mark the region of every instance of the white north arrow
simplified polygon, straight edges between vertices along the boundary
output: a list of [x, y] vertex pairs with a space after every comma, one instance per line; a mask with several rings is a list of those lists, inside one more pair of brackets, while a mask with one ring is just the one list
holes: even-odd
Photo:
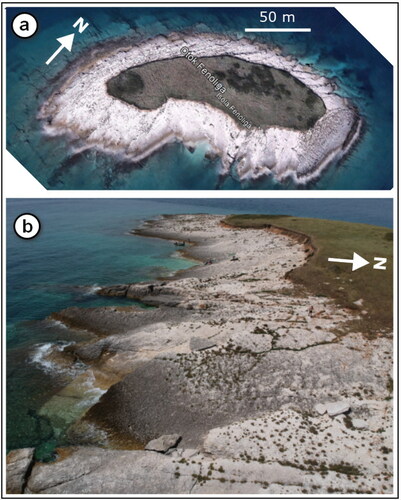
[[64, 47], [65, 48], [70, 52], [71, 52], [74, 39], [75, 33], [73, 33], [56, 39], [60, 44], [60, 46], [52, 55], [46, 62], [46, 65], [49, 65], [61, 51]]
[[355, 252], [353, 254], [353, 259], [346, 259], [332, 258], [328, 258], [328, 261], [332, 262], [347, 263], [352, 263], [352, 271], [354, 271], [369, 264], [369, 261], [368, 261]]

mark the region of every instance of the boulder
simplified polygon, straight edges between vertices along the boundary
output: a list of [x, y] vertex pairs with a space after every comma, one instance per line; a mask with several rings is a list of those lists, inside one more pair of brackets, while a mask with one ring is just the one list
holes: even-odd
[[177, 434], [172, 434], [170, 435], [164, 435], [158, 438], [151, 441], [145, 446], [145, 450], [152, 451], [160, 452], [161, 453], [165, 453], [172, 448], [175, 448], [181, 439], [181, 436]]
[[212, 340], [206, 338], [198, 337], [192, 337], [190, 340], [189, 346], [192, 351], [198, 351], [208, 349], [216, 346], [216, 343]]
[[316, 404], [314, 408], [316, 412], [320, 415], [321, 415], [325, 414], [327, 410], [326, 405], [322, 404]]
[[340, 402], [327, 403], [326, 406], [325, 404], [328, 415], [333, 417], [337, 415], [339, 415], [345, 413], [350, 410], [350, 405], [349, 407], [348, 403], [339, 401]]
[[34, 448], [24, 448], [10, 451], [7, 456], [6, 463], [6, 489], [8, 494], [19, 494], [23, 493], [29, 472], [33, 462]]
[[354, 428], [359, 429], [366, 429], [368, 426], [367, 422], [361, 419], [352, 419], [352, 423]]

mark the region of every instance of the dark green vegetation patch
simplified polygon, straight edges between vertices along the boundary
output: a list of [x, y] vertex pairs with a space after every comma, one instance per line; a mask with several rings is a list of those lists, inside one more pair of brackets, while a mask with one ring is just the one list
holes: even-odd
[[[393, 253], [392, 232], [387, 228], [365, 224], [287, 216], [243, 215], [234, 215], [226, 218], [224, 223], [241, 228], [279, 228], [304, 234], [316, 249], [305, 265], [290, 272], [289, 277], [295, 284], [300, 284], [317, 296], [323, 296], [335, 299], [340, 305], [356, 312], [360, 318], [347, 324], [345, 329], [356, 332], [361, 332], [370, 337], [389, 332], [393, 322], [393, 308], [392, 257]], [[353, 272], [350, 264], [328, 262], [328, 257], [352, 259], [354, 251], [368, 260], [370, 264]], [[386, 271], [373, 269], [374, 257], [387, 257], [387, 267]]]
[[182, 99], [206, 103], [224, 111], [234, 119], [240, 121], [230, 109], [231, 105], [253, 126], [262, 128], [276, 126], [300, 130], [310, 129], [325, 112], [324, 102], [314, 92], [286, 71], [278, 70], [264, 65], [251, 63], [232, 56], [216, 56], [198, 59], [197, 63], [202, 62], [210, 74], [216, 78], [227, 89], [223, 96], [229, 103], [229, 107], [216, 97], [219, 92], [200, 70], [184, 57], [155, 61], [125, 70], [108, 81], [107, 88], [109, 94], [143, 110], [154, 110], [166, 103], [169, 98]]

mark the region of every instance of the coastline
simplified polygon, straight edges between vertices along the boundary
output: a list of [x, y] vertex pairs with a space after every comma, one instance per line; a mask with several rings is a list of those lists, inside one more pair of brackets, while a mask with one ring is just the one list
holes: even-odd
[[[319, 178], [324, 169], [334, 161], [340, 161], [360, 137], [363, 122], [356, 109], [350, 101], [337, 95], [335, 84], [326, 78], [315, 73], [311, 67], [302, 65], [292, 58], [282, 56], [279, 50], [244, 38], [239, 40], [220, 35], [171, 33], [168, 37], [160, 36], [129, 47], [114, 48], [105, 59], [96, 59], [88, 65], [84, 58], [84, 72], [78, 64], [73, 65], [68, 78], [63, 77], [63, 84], [42, 106], [37, 118], [43, 121], [43, 132], [49, 135], [68, 135], [74, 138], [74, 147], [78, 150], [93, 148], [123, 157], [132, 162], [139, 162], [172, 141], [178, 140], [190, 149], [200, 143], [207, 143], [212, 153], [221, 157], [221, 175], [226, 176], [233, 167], [240, 181], [253, 180], [265, 176], [272, 176], [280, 182], [290, 178], [297, 184], [304, 185]], [[170, 99], [156, 111], [145, 111], [107, 95], [106, 80], [127, 68], [179, 55], [180, 49], [184, 44], [200, 57], [230, 55], [255, 63], [286, 71], [304, 84], [323, 100], [326, 112], [311, 129], [303, 132], [277, 127], [257, 128], [245, 131], [226, 113], [208, 104], [177, 99]], [[222, 133], [218, 137], [212, 132], [218, 128]]]
[[[340, 326], [351, 316], [325, 297], [298, 296], [287, 277], [288, 272], [303, 265], [314, 247], [305, 234], [297, 233], [297, 241], [265, 229], [243, 229], [226, 227], [219, 216], [196, 214], [185, 216], [168, 216], [151, 223], [151, 228], [139, 229], [139, 234], [176, 240], [192, 240], [188, 253], [202, 261], [212, 258], [213, 264], [192, 267], [163, 282], [144, 283], [103, 288], [100, 292], [106, 295], [128, 294], [133, 298], [158, 307], [150, 310], [111, 307], [82, 310], [72, 308], [60, 312], [59, 320], [71, 316], [77, 325], [88, 329], [95, 320], [110, 332], [91, 342], [69, 347], [69, 351], [97, 371], [106, 385], [108, 375], [114, 382], [101, 399], [72, 430], [76, 437], [94, 424], [97, 428], [91, 439], [81, 434], [82, 444], [69, 450], [68, 456], [52, 464], [34, 464], [25, 492], [72, 493], [84, 485], [90, 491], [136, 493], [298, 493], [305, 487], [310, 491], [328, 492], [328, 488], [376, 490], [390, 481], [379, 457], [380, 446], [388, 446], [391, 441], [391, 402], [383, 399], [391, 361], [386, 351], [391, 349], [391, 341], [382, 337], [369, 342], [356, 332], [342, 338], [333, 333], [333, 324]], [[167, 455], [146, 451], [103, 450], [96, 446], [101, 428], [143, 443], [162, 434], [180, 434], [182, 442]], [[335, 444], [326, 443], [325, 453], [313, 464], [308, 463], [308, 453], [317, 438], [315, 433], [302, 430], [304, 426], [319, 428], [319, 435], [336, 435]], [[331, 416], [317, 412], [316, 405], [345, 400], [352, 410], [350, 415]], [[276, 436], [303, 436], [305, 444], [299, 441], [282, 452], [284, 443], [275, 445], [261, 435], [268, 429]], [[83, 463], [100, 463], [109, 471], [101, 480], [91, 465], [82, 478], [76, 477]], [[362, 459], [357, 448], [364, 441], [375, 458], [374, 467]], [[129, 475], [128, 466], [140, 479], [126, 481], [121, 475]], [[149, 465], [156, 473], [154, 484], [150, 484]], [[344, 446], [353, 443], [353, 453], [344, 454]], [[359, 431], [354, 424], [362, 419], [365, 430]], [[120, 482], [114, 480], [117, 464], [120, 468]], [[366, 394], [361, 398], [356, 395], [361, 384]], [[204, 474], [211, 464], [216, 464], [211, 475]], [[255, 425], [259, 430], [256, 436], [251, 433]], [[71, 479], [60, 481], [60, 473]], [[321, 474], [322, 462], [328, 473]], [[386, 429], [384, 433], [376, 434], [381, 427]], [[280, 427], [284, 420], [288, 429]], [[312, 300], [314, 311], [309, 313]]]

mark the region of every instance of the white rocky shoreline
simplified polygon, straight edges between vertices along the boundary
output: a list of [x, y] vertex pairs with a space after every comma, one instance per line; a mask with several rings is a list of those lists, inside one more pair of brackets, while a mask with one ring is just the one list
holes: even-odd
[[[307, 238], [295, 232], [293, 237], [263, 229], [235, 229], [221, 224], [222, 216], [198, 215], [169, 216], [144, 225], [139, 234], [192, 242], [184, 249], [192, 258], [209, 263], [178, 273], [173, 279], [140, 284], [122, 284], [101, 289], [101, 294], [136, 298], [159, 307], [153, 310], [107, 307], [91, 309], [69, 308], [57, 314], [58, 319], [93, 332], [96, 337], [75, 346], [73, 355], [88, 364], [88, 371], [98, 383], [109, 380], [109, 389], [83, 419], [72, 426], [75, 437], [89, 425], [109, 423], [126, 434], [126, 443], [139, 432], [147, 445], [145, 449], [111, 449], [111, 443], [97, 441], [96, 436], [80, 445], [59, 449], [59, 459], [51, 463], [33, 462], [33, 449], [13, 450], [7, 457], [7, 487], [10, 492], [30, 494], [256, 494], [269, 495], [392, 494], [392, 399], [387, 386], [392, 370], [392, 340], [383, 336], [369, 341], [359, 332], [337, 337], [334, 331], [354, 313], [344, 310], [327, 298], [299, 295], [286, 277], [290, 269], [303, 265], [313, 250]], [[77, 397], [72, 384], [56, 397]]]
[[[168, 36], [159, 36], [131, 46], [125, 39], [120, 47], [104, 51], [90, 62], [85, 58], [81, 65], [76, 61], [67, 77], [63, 74], [63, 82], [41, 107], [38, 118], [42, 120], [44, 134], [69, 136], [76, 150], [94, 148], [123, 157], [132, 162], [139, 162], [167, 144], [178, 140], [190, 148], [207, 143], [210, 152], [221, 157], [220, 176], [227, 176], [233, 168], [240, 181], [253, 180], [263, 176], [273, 176], [279, 183], [290, 178], [296, 184], [303, 185], [319, 178], [324, 170], [333, 162], [338, 162], [348, 153], [360, 136], [363, 122], [353, 104], [347, 99], [337, 95], [335, 83], [317, 73], [309, 66], [302, 65], [290, 56], [282, 56], [280, 50], [245, 39], [233, 39], [222, 35], [173, 33]], [[171, 98], [155, 111], [142, 110], [109, 95], [106, 86], [108, 80], [126, 69], [154, 61], [179, 57], [184, 46], [198, 57], [229, 55], [251, 62], [286, 71], [304, 84], [323, 100], [327, 112], [309, 130], [304, 131], [275, 127], [246, 129], [224, 112], [206, 103]]]

